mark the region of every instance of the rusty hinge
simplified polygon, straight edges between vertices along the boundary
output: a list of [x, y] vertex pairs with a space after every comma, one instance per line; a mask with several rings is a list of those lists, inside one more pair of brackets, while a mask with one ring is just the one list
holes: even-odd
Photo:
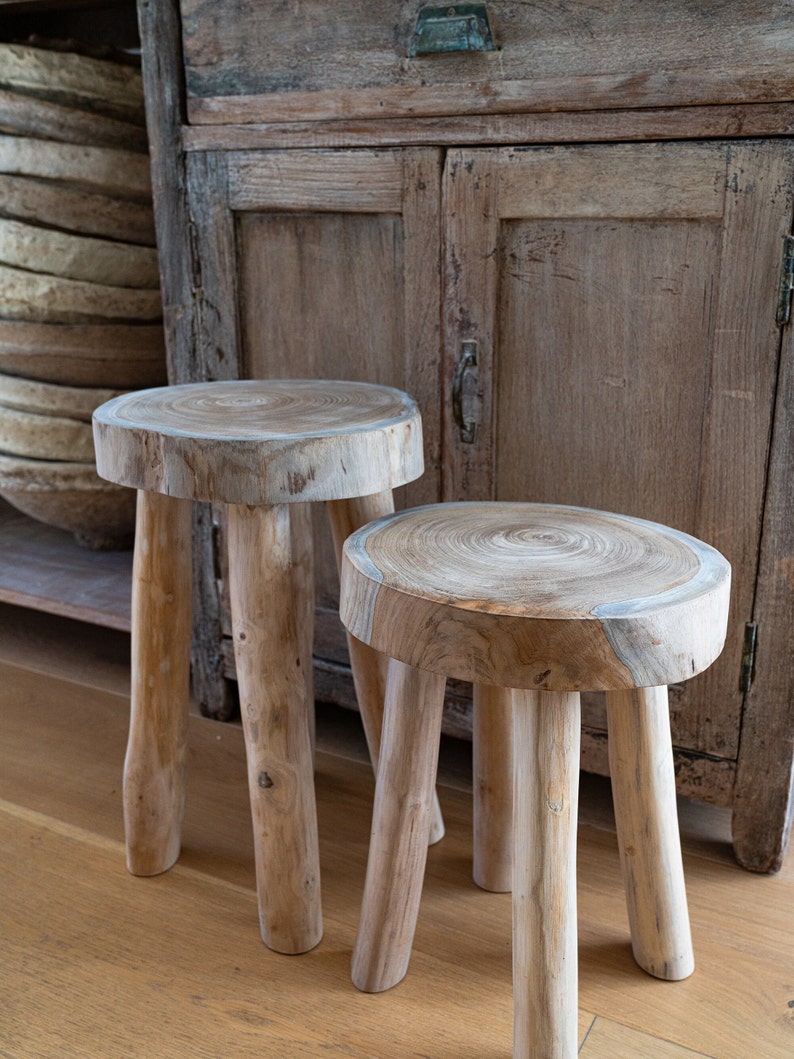
[[739, 690], [744, 693], [749, 692], [753, 683], [754, 673], [755, 654], [757, 646], [757, 635], [758, 627], [756, 622], [746, 622], [741, 664], [741, 670], [739, 684]]
[[778, 300], [776, 320], [778, 325], [784, 325], [788, 323], [791, 315], [792, 293], [794, 289], [794, 236], [788, 235], [783, 239], [784, 245], [780, 281], [778, 295]]

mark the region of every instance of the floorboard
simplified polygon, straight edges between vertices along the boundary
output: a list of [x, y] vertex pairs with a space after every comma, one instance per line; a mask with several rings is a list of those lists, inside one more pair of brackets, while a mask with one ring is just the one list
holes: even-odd
[[[471, 802], [468, 746], [446, 740], [440, 794], [449, 833], [431, 850], [411, 969], [403, 984], [378, 997], [359, 994], [349, 982], [349, 965], [365, 868], [372, 786], [356, 716], [333, 708], [320, 710], [317, 774], [325, 936], [315, 951], [296, 958], [272, 954], [259, 942], [242, 735], [238, 728], [191, 716], [188, 801], [182, 858], [173, 870], [155, 879], [133, 879], [124, 868], [120, 789], [128, 704], [115, 647], [85, 643], [95, 665], [94, 679], [85, 682], [87, 660], [35, 661], [36, 650], [19, 651], [5, 622], [0, 639], [0, 1054], [15, 1059], [238, 1057], [396, 1059], [510, 1059], [510, 896], [481, 893], [470, 880]], [[755, 876], [737, 868], [730, 855], [728, 813], [715, 807], [682, 802], [680, 818], [698, 970], [686, 983], [662, 983], [640, 972], [631, 959], [608, 783], [583, 775], [579, 831], [580, 1037], [584, 1059], [790, 1059], [794, 1053], [794, 874], [791, 858], [776, 877]]]

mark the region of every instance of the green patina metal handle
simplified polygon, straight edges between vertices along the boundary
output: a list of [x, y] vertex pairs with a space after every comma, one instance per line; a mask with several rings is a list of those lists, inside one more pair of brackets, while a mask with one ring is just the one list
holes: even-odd
[[457, 4], [439, 7], [435, 6], [422, 8], [419, 13], [415, 30], [409, 49], [409, 57], [433, 54], [453, 52], [479, 52], [496, 50], [486, 4]]

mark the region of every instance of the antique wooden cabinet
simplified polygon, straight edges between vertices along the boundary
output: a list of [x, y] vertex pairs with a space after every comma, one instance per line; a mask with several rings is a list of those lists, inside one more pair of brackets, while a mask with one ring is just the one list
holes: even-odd
[[[729, 2], [493, 3], [429, 8], [415, 0], [246, 4], [241, 0], [139, 1], [171, 380], [294, 375], [370, 379], [410, 390], [422, 406], [428, 474], [401, 497], [402, 504], [460, 498], [528, 499], [602, 507], [666, 522], [717, 545], [735, 566], [731, 624], [725, 652], [715, 667], [671, 695], [679, 790], [733, 808], [735, 852], [741, 864], [763, 872], [779, 868], [790, 824], [794, 730], [794, 504], [792, 500], [792, 343], [789, 317], [794, 140], [794, 14], [789, 3]], [[194, 654], [197, 691], [208, 713], [224, 714], [232, 671], [219, 525], [203, 510], [197, 524], [199, 616]], [[317, 680], [320, 695], [352, 703], [330, 554], [319, 533]], [[583, 764], [594, 771], [607, 771], [603, 706], [595, 695], [587, 704]], [[449, 699], [448, 730], [467, 729], [466, 689], [454, 687]]]

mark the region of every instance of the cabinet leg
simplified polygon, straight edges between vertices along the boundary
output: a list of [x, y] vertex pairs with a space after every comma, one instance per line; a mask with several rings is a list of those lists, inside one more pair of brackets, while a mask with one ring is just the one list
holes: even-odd
[[513, 801], [513, 703], [512, 690], [493, 686], [475, 685], [473, 689], [473, 877], [476, 885], [493, 892], [508, 892], [512, 889]]
[[667, 690], [666, 686], [613, 692], [606, 694], [609, 756], [617, 830], [634, 954], [637, 963], [652, 975], [669, 981], [686, 978], [695, 970], [679, 837]]
[[229, 506], [229, 583], [235, 654], [247, 756], [254, 838], [261, 933], [266, 945], [278, 952], [299, 953], [315, 947], [322, 935], [319, 858], [313, 772], [306, 693], [296, 615], [288, 507]]
[[131, 670], [132, 675], [130, 728], [124, 770], [123, 798], [128, 870], [135, 875], [153, 875], [167, 870], [178, 858], [184, 805], [185, 754], [189, 692], [191, 613], [191, 502], [154, 493], [138, 491], [132, 593]]
[[515, 751], [513, 919], [514, 1059], [574, 1059], [577, 1053], [578, 983], [576, 864], [580, 729], [580, 701], [577, 693], [514, 691]]
[[407, 972], [420, 901], [427, 854], [427, 838], [431, 820], [446, 678], [391, 660], [389, 667], [381, 759], [378, 773], [369, 856], [360, 923], [353, 953], [352, 980], [364, 992], [380, 992], [400, 982]]
[[[389, 660], [348, 633], [347, 641], [356, 693], [373, 768], [376, 774], [379, 760], [387, 673]], [[343, 543], [351, 533], [370, 522], [395, 511], [391, 489], [369, 496], [330, 501], [327, 505], [338, 569], [340, 569]], [[428, 842], [432, 845], [444, 836], [444, 822], [437, 796], [434, 793], [431, 825]]]

